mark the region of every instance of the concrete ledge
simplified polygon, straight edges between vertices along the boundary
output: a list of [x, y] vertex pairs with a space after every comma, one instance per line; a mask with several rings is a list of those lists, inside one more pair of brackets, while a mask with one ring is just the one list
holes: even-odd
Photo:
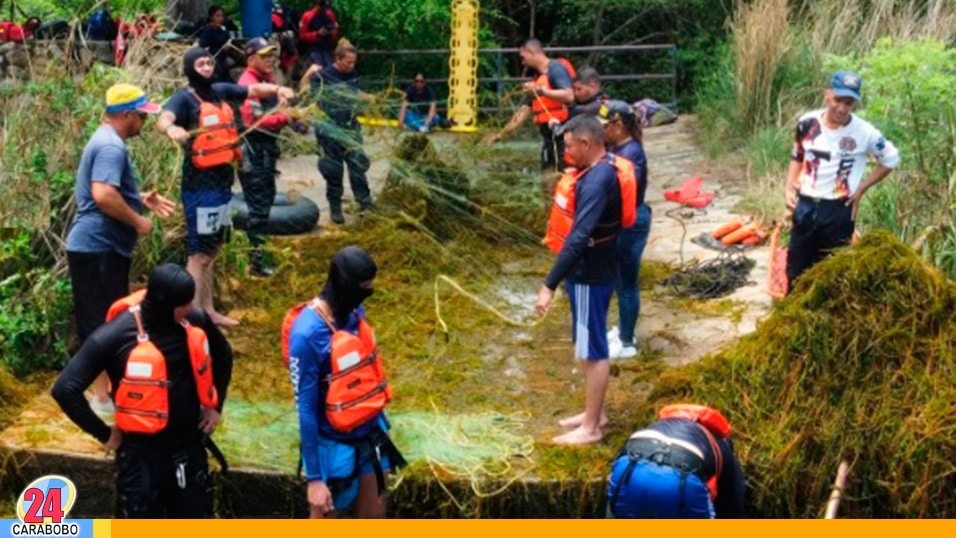
[[[478, 498], [467, 481], [455, 479], [440, 482], [435, 476], [425, 470], [405, 472], [389, 497], [389, 516], [395, 518], [587, 518], [604, 517], [604, 480], [565, 482], [553, 480], [523, 479], [509, 485], [500, 494]], [[70, 516], [81, 518], [111, 517], [114, 512], [114, 468], [112, 458], [91, 456], [51, 450], [14, 450], [6, 460], [3, 471], [12, 488], [18, 490], [34, 479], [46, 474], [61, 474], [74, 481], [79, 494]], [[305, 518], [308, 514], [304, 482], [294, 476], [294, 468], [285, 473], [246, 468], [231, 468], [226, 476], [214, 471], [211, 484], [214, 513], [220, 518]], [[480, 484], [483, 491], [497, 491], [504, 483], [488, 482]]]

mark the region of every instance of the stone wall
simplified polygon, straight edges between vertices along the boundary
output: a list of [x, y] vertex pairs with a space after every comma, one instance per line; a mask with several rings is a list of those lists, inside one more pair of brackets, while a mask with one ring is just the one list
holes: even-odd
[[[65, 76], [79, 77], [87, 73], [95, 63], [115, 64], [113, 42], [50, 40], [32, 40], [25, 42], [12, 42], [0, 43], [0, 86], [18, 86], [30, 80], [39, 80]], [[128, 40], [124, 67], [131, 80], [149, 90], [182, 83], [181, 57], [191, 43], [186, 42], [166, 42], [148, 38]]]
[[[94, 62], [114, 64], [114, 56], [112, 42], [75, 42], [71, 45], [67, 40], [30, 40], [25, 42], [10, 42], [0, 43], [0, 84], [15, 86], [36, 78], [44, 78], [55, 73], [62, 74], [82, 74], [88, 71]], [[73, 53], [68, 52], [72, 49]]]

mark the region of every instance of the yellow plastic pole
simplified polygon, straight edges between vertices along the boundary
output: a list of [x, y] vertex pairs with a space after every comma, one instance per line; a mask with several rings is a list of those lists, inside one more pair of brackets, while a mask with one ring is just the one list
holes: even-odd
[[454, 0], [452, 4], [452, 27], [450, 45], [451, 55], [449, 61], [450, 70], [449, 85], [448, 115], [453, 124], [451, 132], [468, 133], [477, 132], [477, 111], [478, 17], [479, 5], [477, 0]]

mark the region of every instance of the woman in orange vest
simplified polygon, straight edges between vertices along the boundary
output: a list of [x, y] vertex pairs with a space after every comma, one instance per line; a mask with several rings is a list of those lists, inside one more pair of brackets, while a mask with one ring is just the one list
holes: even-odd
[[575, 74], [572, 65], [564, 58], [553, 60], [544, 54], [542, 43], [536, 39], [528, 39], [519, 50], [522, 65], [534, 69], [538, 74], [535, 80], [525, 83], [522, 88], [530, 94], [505, 127], [499, 132], [492, 135], [485, 141], [489, 146], [502, 140], [519, 127], [529, 115], [533, 115], [533, 121], [538, 127], [542, 138], [541, 165], [542, 170], [557, 170], [564, 162], [564, 138], [555, 135], [555, 129], [568, 119], [568, 107], [574, 103], [572, 84]]
[[651, 227], [651, 208], [644, 202], [647, 185], [647, 160], [642, 144], [641, 125], [630, 105], [621, 100], [611, 100], [602, 105], [598, 112], [598, 118], [605, 127], [605, 136], [609, 152], [632, 163], [637, 183], [637, 218], [634, 225], [621, 231], [617, 239], [619, 280], [616, 290], [619, 303], [619, 327], [611, 329], [608, 336], [610, 356], [617, 359], [635, 357], [639, 351], [636, 336], [636, 328], [640, 313], [640, 298], [639, 279], [641, 259], [648, 240]]
[[666, 518], [670, 519], [713, 518], [745, 518], [745, 478], [734, 454], [733, 446], [729, 438], [730, 425], [719, 411], [705, 406], [689, 404], [667, 405], [660, 412], [658, 421], [632, 435], [612, 465], [607, 494], [607, 516], [618, 518]]
[[[191, 305], [195, 287], [192, 277], [180, 266], [165, 263], [152, 271], [143, 299], [135, 294], [113, 305], [114, 318], [96, 330], [68, 363], [55, 382], [51, 394], [71, 420], [102, 443], [107, 450], [116, 450], [118, 507], [117, 516], [123, 518], [202, 518], [211, 515], [207, 488], [208, 467], [205, 444], [218, 425], [232, 370], [232, 351], [226, 339], [206, 314]], [[109, 376], [117, 406], [116, 425], [109, 426], [91, 410], [83, 392], [104, 369]]]
[[288, 339], [289, 370], [295, 392], [299, 419], [302, 468], [308, 482], [307, 497], [312, 518], [336, 517], [339, 513], [354, 506], [358, 518], [383, 518], [386, 510], [387, 473], [403, 466], [405, 461], [387, 435], [388, 426], [383, 411], [391, 396], [371, 327], [366, 320], [362, 302], [372, 295], [377, 266], [366, 250], [351, 245], [339, 251], [332, 259], [326, 283], [318, 297], [302, 310], [292, 325]]
[[242, 130], [230, 103], [235, 103], [237, 107], [248, 98], [278, 98], [281, 106], [295, 95], [292, 89], [271, 83], [257, 83], [246, 87], [228, 83], [214, 83], [215, 62], [209, 52], [201, 47], [193, 47], [184, 54], [183, 67], [189, 86], [174, 93], [166, 103], [155, 125], [175, 143], [185, 146], [181, 191], [187, 229], [188, 262], [187, 269], [197, 283], [196, 306], [203, 309], [220, 326], [236, 326], [238, 322], [216, 311], [213, 303], [214, 261], [231, 225], [231, 212], [232, 187], [242, 158], [239, 134]]

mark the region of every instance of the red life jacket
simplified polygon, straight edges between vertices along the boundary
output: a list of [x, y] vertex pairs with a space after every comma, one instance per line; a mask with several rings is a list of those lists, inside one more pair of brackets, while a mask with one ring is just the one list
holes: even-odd
[[[533, 122], [539, 125], [548, 124], [551, 119], [556, 120], [560, 123], [564, 123], [568, 118], [568, 107], [564, 104], [558, 101], [542, 96], [535, 95], [532, 100]], [[533, 82], [536, 87], [546, 89], [552, 89], [546, 72], [539, 75]], [[576, 77], [576, 73], [570, 62], [564, 58], [557, 58], [556, 61], [562, 64], [567, 70], [572, 80]]]
[[[575, 192], [578, 179], [588, 171], [590, 167], [581, 172], [574, 171], [563, 174], [557, 185], [543, 243], [556, 254], [560, 252], [573, 225], [575, 210]], [[608, 153], [605, 162], [614, 166], [617, 171], [617, 177], [621, 193], [621, 221], [613, 223], [613, 230], [596, 230], [589, 247], [615, 239], [618, 229], [625, 229], [635, 225], [637, 214], [637, 185], [633, 164], [627, 159]], [[609, 224], [599, 225], [599, 228], [608, 228]]]
[[321, 381], [327, 388], [325, 406], [327, 419], [332, 427], [341, 432], [348, 433], [365, 424], [379, 415], [392, 398], [391, 389], [387, 382], [383, 365], [379, 357], [372, 327], [359, 314], [358, 335], [354, 335], [344, 330], [338, 330], [333, 321], [327, 318], [319, 309], [317, 300], [295, 306], [289, 310], [283, 320], [281, 331], [281, 352], [287, 367], [289, 359], [289, 337], [296, 319], [303, 309], [310, 308], [327, 324], [332, 332], [331, 349], [331, 374]]
[[224, 101], [218, 105], [201, 99], [194, 91], [190, 90], [191, 94], [198, 100], [200, 104], [198, 133], [192, 141], [191, 157], [193, 166], [199, 170], [203, 170], [229, 164], [236, 164], [240, 162], [242, 157], [241, 146], [232, 108]]
[[689, 180], [685, 181], [682, 185], [680, 190], [668, 190], [664, 192], [665, 199], [676, 202], [689, 207], [698, 208], [705, 208], [715, 197], [715, 193], [703, 192], [700, 191], [703, 180], [699, 175]]
[[20, 42], [24, 41], [27, 36], [22, 26], [11, 21], [5, 21], [0, 22], [0, 42], [9, 41], [16, 41]]
[[715, 459], [715, 473], [713, 477], [709, 478], [706, 484], [712, 499], [717, 499], [717, 483], [722, 471], [723, 462], [720, 448], [715, 438], [723, 439], [728, 437], [731, 431], [729, 421], [716, 409], [706, 406], [694, 404], [676, 404], [663, 407], [659, 413], [659, 419], [683, 419], [690, 420], [698, 424], [708, 440]]
[[[129, 310], [136, 321], [138, 342], [128, 355], [125, 372], [115, 392], [115, 418], [117, 427], [123, 432], [152, 434], [163, 430], [168, 423], [169, 413], [168, 377], [165, 358], [162, 353], [149, 339], [143, 327], [140, 312], [140, 305], [146, 294], [145, 288], [113, 303], [109, 309], [106, 320], [108, 322], [124, 311]], [[182, 324], [186, 331], [189, 355], [200, 404], [205, 407], [214, 408], [218, 406], [218, 395], [214, 385], [212, 367], [207, 337], [202, 329], [192, 326], [184, 320]]]

